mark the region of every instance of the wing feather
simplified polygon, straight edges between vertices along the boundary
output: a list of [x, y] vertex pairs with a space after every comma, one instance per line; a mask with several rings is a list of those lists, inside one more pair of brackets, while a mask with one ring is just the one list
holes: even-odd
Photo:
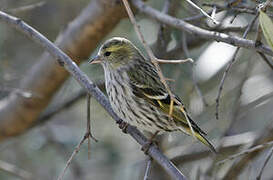
[[[130, 80], [130, 84], [133, 90], [134, 95], [140, 98], [144, 99], [149, 103], [153, 105], [166, 114], [170, 113], [169, 112], [171, 102], [171, 98], [162, 82], [161, 82], [155, 69], [152, 64], [145, 63], [140, 65], [137, 65], [128, 71], [128, 75]], [[173, 110], [172, 117], [174, 121], [179, 127], [183, 128], [182, 130], [188, 134], [192, 134], [190, 127], [187, 120], [188, 119], [194, 131], [194, 136], [200, 140], [201, 142], [210, 147], [212, 151], [216, 152], [214, 148], [210, 143], [203, 135], [207, 134], [198, 127], [198, 126], [192, 119], [187, 112], [182, 102], [179, 97], [174, 95], [176, 100], [173, 105]]]

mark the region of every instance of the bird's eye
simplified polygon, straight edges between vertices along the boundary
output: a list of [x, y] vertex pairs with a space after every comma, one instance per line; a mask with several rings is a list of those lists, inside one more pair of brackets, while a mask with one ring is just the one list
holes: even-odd
[[107, 51], [103, 54], [106, 56], [110, 56], [111, 54], [111, 52]]

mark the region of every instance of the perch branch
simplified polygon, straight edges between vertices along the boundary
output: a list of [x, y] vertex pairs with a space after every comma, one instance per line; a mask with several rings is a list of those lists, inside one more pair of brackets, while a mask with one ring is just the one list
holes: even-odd
[[[20, 82], [18, 89], [22, 89], [37, 95], [30, 98], [24, 98], [13, 92], [10, 93], [8, 97], [0, 100], [0, 141], [23, 133], [38, 123], [36, 123], [42, 111], [47, 107], [54, 95], [68, 77], [69, 73], [63, 68], [58, 65], [53, 57], [45, 51], [40, 58], [36, 60], [34, 65], [29, 68], [27, 72]], [[73, 21], [69, 23], [66, 29], [59, 34], [55, 42], [56, 46], [59, 47], [73, 59], [76, 64], [78, 64], [89, 58], [90, 54], [96, 47], [98, 42], [100, 42], [116, 25], [121, 19], [125, 17], [126, 13], [120, 3], [115, 3], [112, 1], [92, 0], [88, 5]], [[7, 19], [3, 16], [1, 16], [1, 20]], [[20, 20], [18, 20], [17, 24], [20, 24]]]
[[[46, 50], [57, 60], [59, 60], [64, 67], [79, 84], [98, 101], [114, 120], [119, 124], [123, 122], [115, 113], [112, 108], [108, 100], [105, 96], [99, 89], [80, 69], [70, 58], [51, 42], [41, 34], [33, 28], [21, 20], [17, 18], [0, 11], [0, 20], [6, 23], [28, 37]], [[165, 156], [161, 152], [156, 145], [151, 145], [151, 147], [147, 150], [147, 154], [151, 156], [172, 178], [176, 179], [185, 180], [185, 177], [169, 159]], [[127, 133], [129, 134], [141, 145], [147, 144], [148, 142], [147, 138], [134, 127], [129, 125], [127, 128]]]

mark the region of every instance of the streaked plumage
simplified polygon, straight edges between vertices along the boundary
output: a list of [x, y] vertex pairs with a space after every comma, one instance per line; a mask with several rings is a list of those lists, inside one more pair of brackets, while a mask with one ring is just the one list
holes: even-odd
[[189, 135], [192, 134], [183, 111], [185, 111], [194, 131], [194, 136], [207, 146], [213, 151], [216, 151], [204, 136], [205, 134], [190, 117], [186, 111], [180, 99], [175, 95], [176, 100], [171, 118], [168, 117], [171, 99], [165, 87], [161, 81], [154, 66], [150, 60], [145, 58], [135, 46], [128, 40], [124, 38], [115, 37], [105, 42], [101, 47], [96, 57], [90, 63], [101, 63], [104, 69], [105, 75], [105, 81], [107, 93], [113, 110], [124, 120], [130, 124], [147, 131], [154, 133], [157, 131], [169, 131], [181, 131]]

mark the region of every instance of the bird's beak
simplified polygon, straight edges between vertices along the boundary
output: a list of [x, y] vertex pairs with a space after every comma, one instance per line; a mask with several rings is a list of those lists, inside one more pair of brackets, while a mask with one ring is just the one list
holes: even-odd
[[101, 56], [96, 55], [98, 56], [96, 56], [89, 61], [88, 63], [93, 64], [101, 63], [102, 61], [100, 57]]

